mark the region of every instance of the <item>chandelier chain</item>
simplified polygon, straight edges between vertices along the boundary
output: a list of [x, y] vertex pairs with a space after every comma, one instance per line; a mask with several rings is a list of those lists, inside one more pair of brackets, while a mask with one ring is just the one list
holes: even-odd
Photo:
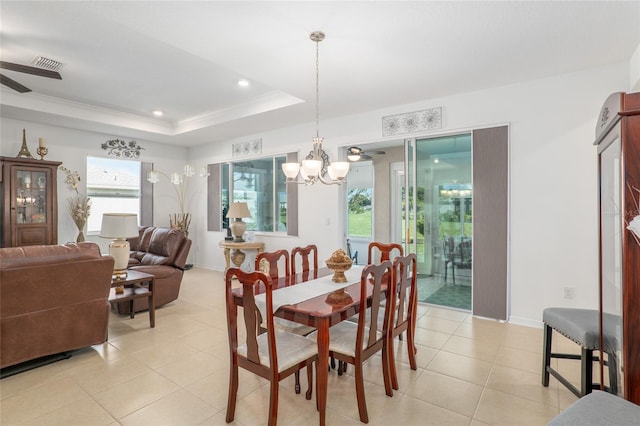
[[319, 137], [319, 43], [320, 39], [316, 39], [316, 106], [316, 137]]

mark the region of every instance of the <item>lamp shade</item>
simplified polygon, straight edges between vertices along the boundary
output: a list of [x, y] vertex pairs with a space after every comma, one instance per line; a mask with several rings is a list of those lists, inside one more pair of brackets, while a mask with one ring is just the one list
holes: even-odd
[[100, 233], [100, 237], [107, 238], [131, 238], [139, 236], [138, 229], [138, 220], [136, 214], [124, 213], [103, 213], [102, 224]]
[[228, 218], [250, 218], [251, 216], [246, 202], [235, 202], [230, 204], [229, 209], [226, 216]]

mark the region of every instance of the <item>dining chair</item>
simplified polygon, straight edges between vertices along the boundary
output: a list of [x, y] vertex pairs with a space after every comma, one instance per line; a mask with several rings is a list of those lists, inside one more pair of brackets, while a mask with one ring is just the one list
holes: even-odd
[[313, 264], [313, 271], [318, 271], [318, 247], [312, 244], [305, 247], [294, 247], [291, 251], [291, 257], [290, 261], [291, 269], [291, 274], [294, 278], [297, 273], [296, 267], [297, 263], [297, 258], [300, 258], [301, 271], [303, 274], [303, 279], [307, 280], [309, 277], [309, 273]]
[[[255, 269], [266, 273], [272, 280], [276, 280], [282, 277], [291, 277], [290, 259], [289, 252], [283, 249], [272, 252], [262, 252], [257, 254], [255, 261]], [[284, 269], [279, 268], [279, 263], [284, 261]], [[262, 266], [261, 263], [266, 263], [267, 267]], [[283, 274], [279, 275], [282, 269]]]
[[383, 243], [374, 241], [368, 244], [368, 254], [367, 263], [370, 264], [381, 262], [388, 260], [392, 260], [392, 254], [403, 256], [403, 249], [401, 245], [397, 243]]
[[[226, 422], [228, 423], [234, 420], [238, 388], [239, 367], [244, 369], [270, 381], [269, 425], [276, 425], [277, 420], [279, 381], [306, 367], [308, 380], [307, 400], [311, 399], [313, 383], [312, 366], [317, 360], [317, 344], [301, 336], [281, 331], [273, 326], [272, 279], [261, 271], [245, 272], [238, 268], [230, 268], [226, 274], [226, 301], [230, 356], [230, 375]], [[263, 319], [257, 304], [254, 292], [256, 285], [263, 285], [265, 289], [265, 310], [266, 332], [260, 334], [260, 324]], [[238, 319], [238, 308], [234, 301], [232, 290], [232, 281], [235, 277], [242, 286], [242, 318]], [[238, 332], [239, 324], [244, 324], [245, 331], [239, 334], [247, 336], [244, 344], [238, 341]]]
[[451, 268], [453, 280], [453, 284], [455, 285], [455, 244], [454, 237], [451, 236], [443, 240], [443, 254], [445, 274], [444, 279], [445, 283], [447, 282], [448, 270], [449, 265], [451, 265]]
[[[277, 280], [283, 277], [290, 280], [293, 277], [291, 268], [289, 251], [282, 249], [272, 252], [262, 252], [257, 255], [255, 261], [255, 269], [264, 272], [273, 280]], [[279, 330], [288, 332], [302, 336], [305, 336], [315, 330], [315, 328], [281, 318], [275, 318], [274, 324]], [[295, 372], [295, 393], [300, 393], [301, 389], [300, 385], [299, 372]], [[262, 328], [266, 328], [267, 324], [262, 324]], [[286, 286], [294, 283], [292, 282], [287, 282]]]
[[401, 341], [402, 333], [406, 332], [407, 336], [407, 350], [409, 358], [410, 368], [415, 371], [417, 367], [415, 354], [417, 353], [417, 348], [414, 342], [416, 325], [417, 305], [417, 258], [415, 253], [411, 253], [406, 256], [399, 256], [394, 259], [392, 269], [392, 281], [395, 285], [395, 292], [396, 296], [395, 307], [391, 328], [389, 335], [390, 359], [390, 366], [392, 383], [393, 389], [398, 390], [398, 382], [395, 363], [395, 356], [393, 348], [393, 339], [398, 336]]
[[[381, 309], [380, 302], [384, 296], [383, 285], [384, 283], [392, 294], [396, 291], [392, 279], [392, 264], [389, 260], [377, 265], [368, 265], [363, 268], [360, 283], [360, 301], [366, 301], [369, 289], [371, 293], [371, 303], [369, 309], [360, 309], [358, 323], [343, 321], [331, 327], [330, 332], [329, 353], [340, 361], [353, 365], [355, 372], [355, 383], [359, 414], [361, 422], [368, 423], [363, 373], [363, 363], [378, 352], [382, 350], [382, 362], [385, 391], [388, 396], [393, 396], [390, 368], [390, 348], [388, 335], [395, 304], [394, 299], [391, 300], [392, 309]], [[317, 338], [317, 331], [306, 337], [314, 342]], [[379, 327], [379, 316], [382, 316], [382, 328]], [[369, 311], [369, 316], [365, 313]]]

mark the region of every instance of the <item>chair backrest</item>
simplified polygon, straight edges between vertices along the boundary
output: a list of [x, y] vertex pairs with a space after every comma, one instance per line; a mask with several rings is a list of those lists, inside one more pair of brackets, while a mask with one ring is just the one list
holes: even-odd
[[350, 239], [348, 239], [346, 240], [347, 246], [347, 251], [348, 255], [353, 262], [354, 265], [358, 265], [358, 251], [352, 251], [351, 243]]
[[[358, 328], [355, 346], [355, 351], [365, 353], [369, 351], [376, 351], [381, 347], [391, 323], [395, 302], [391, 299], [391, 309], [382, 309], [380, 302], [384, 294], [383, 285], [386, 285], [389, 295], [396, 291], [392, 281], [392, 263], [389, 261], [385, 261], [379, 264], [373, 264], [365, 266], [361, 274], [360, 299], [362, 301], [367, 299], [368, 288], [371, 288], [372, 295], [370, 309], [360, 309], [358, 323]], [[367, 311], [371, 314], [367, 317]], [[380, 322], [378, 319], [384, 316]], [[380, 329], [380, 323], [383, 329]]]
[[456, 267], [463, 269], [467, 269], [471, 268], [472, 262], [472, 241], [467, 239], [459, 244], [457, 248], [457, 256]]
[[[266, 273], [272, 280], [276, 280], [281, 277], [289, 277], [291, 274], [289, 251], [283, 249], [273, 252], [262, 252], [257, 255], [255, 261], [255, 269]], [[263, 270], [261, 267], [261, 262], [263, 258], [268, 265], [268, 270]], [[281, 261], [284, 266], [284, 268], [278, 266]]]
[[294, 276], [297, 274], [296, 266], [297, 262], [297, 258], [300, 257], [301, 261], [301, 272], [305, 273], [310, 271], [312, 263], [314, 271], [318, 269], [318, 250], [316, 245], [308, 245], [305, 247], [296, 247], [292, 249], [290, 262], [291, 268], [291, 275]]
[[393, 276], [392, 280], [396, 287], [396, 293], [397, 297], [396, 302], [395, 316], [393, 320], [393, 328], [405, 328], [404, 323], [409, 327], [410, 318], [416, 315], [417, 303], [417, 259], [416, 254], [412, 253], [405, 256], [399, 256], [394, 259], [393, 264]]
[[[272, 282], [269, 276], [262, 272], [257, 271], [251, 272], [246, 272], [238, 268], [228, 268], [225, 278], [227, 317], [230, 351], [234, 355], [244, 358], [256, 365], [256, 368], [277, 368], [277, 359], [273, 315], [272, 292]], [[269, 363], [261, 362], [259, 354], [258, 336], [265, 330], [260, 327], [263, 319], [255, 299], [255, 290], [258, 285], [263, 285], [265, 289], [265, 316], [267, 339], [268, 343]], [[238, 308], [234, 300], [232, 283], [235, 276], [242, 287], [242, 303], [243, 321], [238, 321]], [[246, 335], [246, 354], [241, 354], [237, 351], [239, 346], [238, 337], [238, 327], [240, 323], [244, 323], [245, 331], [242, 335]]]
[[374, 241], [374, 242], [369, 243], [368, 250], [368, 259], [367, 263], [369, 264], [390, 260], [394, 257], [396, 257], [391, 255], [398, 255], [403, 256], [403, 249], [401, 245], [397, 243], [383, 243]]
[[444, 256], [445, 260], [449, 261], [453, 261], [455, 256], [455, 242], [454, 237], [447, 237], [449, 238], [443, 240], [443, 244]]

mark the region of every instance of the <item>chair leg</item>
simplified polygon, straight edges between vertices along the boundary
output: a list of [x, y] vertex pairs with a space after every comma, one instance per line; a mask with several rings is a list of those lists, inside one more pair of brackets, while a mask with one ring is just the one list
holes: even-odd
[[547, 368], [550, 366], [551, 356], [552, 335], [553, 331], [549, 325], [545, 324], [544, 327], [543, 347], [542, 368], [542, 382], [543, 386], [548, 387], [549, 383], [549, 378], [550, 374]]
[[271, 391], [270, 396], [269, 411], [269, 415], [268, 426], [277, 426], [278, 397], [279, 384], [275, 378], [272, 378], [270, 387]]
[[307, 374], [308, 386], [308, 387], [307, 391], [305, 395], [306, 399], [309, 400], [311, 399], [313, 386], [313, 363], [306, 365]]
[[389, 346], [388, 344], [384, 344], [382, 352], [383, 376], [385, 388], [385, 392], [387, 396], [393, 396], [393, 389], [399, 389], [398, 388], [397, 377], [395, 377], [395, 388], [393, 386], [393, 378], [392, 376], [396, 374], [395, 367], [395, 363], [392, 367], [391, 362], [394, 362], [393, 353], [393, 346]]
[[417, 348], [415, 344], [414, 337], [414, 330], [412, 325], [413, 320], [412, 318], [407, 329], [407, 349], [409, 357], [410, 365], [411, 370], [417, 370], [417, 365], [416, 358]]
[[358, 405], [359, 414], [361, 422], [366, 423], [369, 421], [368, 417], [363, 377], [363, 367], [361, 363], [355, 365], [355, 377], [356, 393]]
[[[388, 367], [390, 375], [392, 389], [397, 390], [399, 389], [395, 359], [395, 352], [393, 342], [393, 336], [391, 336], [389, 340], [389, 354]], [[385, 358], [383, 354], [383, 371], [384, 369], [384, 358]], [[386, 386], [386, 377], [385, 379], [385, 388]], [[401, 344], [398, 346], [402, 346]]]
[[294, 373], [295, 381], [295, 392], [296, 394], [300, 394], [301, 390], [300, 381], [300, 374], [299, 370]]
[[582, 348], [581, 365], [581, 390], [582, 396], [586, 395], [592, 392], [593, 384], [593, 351], [590, 349]]
[[332, 355], [330, 358], [330, 365], [331, 369], [335, 369], [336, 367], [335, 359]]
[[453, 261], [451, 264], [452, 274], [453, 284], [455, 287], [455, 264]]
[[231, 367], [228, 399], [226, 421], [228, 423], [232, 422], [234, 419], [238, 386], [238, 369], [237, 365], [232, 365]]

